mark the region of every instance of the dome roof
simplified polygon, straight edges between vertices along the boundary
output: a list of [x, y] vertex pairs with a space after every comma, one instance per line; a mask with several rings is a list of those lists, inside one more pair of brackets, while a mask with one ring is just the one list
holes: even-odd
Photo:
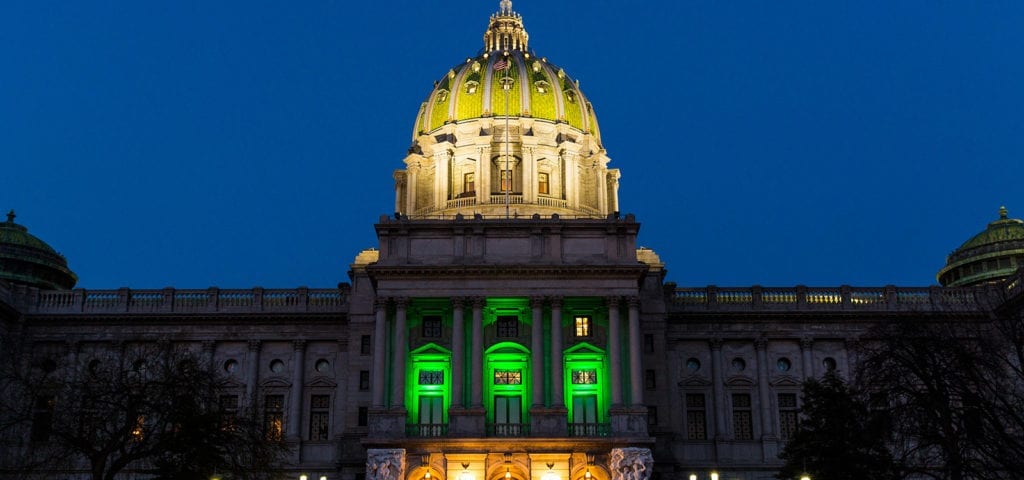
[[43, 241], [28, 232], [27, 228], [14, 222], [15, 214], [13, 210], [7, 214], [7, 221], [0, 223], [0, 279], [47, 289], [71, 289], [77, 281], [77, 276], [68, 269], [66, 259]]
[[997, 281], [1010, 275], [1024, 265], [1024, 220], [1009, 218], [1006, 207], [1000, 207], [1000, 218], [988, 224], [987, 228], [965, 242], [947, 257], [947, 264], [937, 275], [939, 282], [946, 286], [958, 286], [973, 285]]
[[447, 124], [488, 117], [522, 117], [567, 124], [583, 133], [592, 133], [599, 142], [600, 136], [596, 118], [591, 104], [580, 90], [578, 81], [572, 79], [565, 71], [529, 49], [528, 38], [521, 15], [512, 11], [511, 1], [501, 1], [500, 11], [491, 16], [488, 28], [484, 35], [484, 48], [476, 55], [453, 67], [434, 83], [434, 88], [420, 107], [413, 132], [413, 142], [422, 135], [436, 131]]

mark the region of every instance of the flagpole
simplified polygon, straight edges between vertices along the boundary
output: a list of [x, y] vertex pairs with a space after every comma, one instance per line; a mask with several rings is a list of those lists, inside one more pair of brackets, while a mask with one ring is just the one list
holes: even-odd
[[[506, 177], [505, 199], [506, 215], [506, 219], [510, 219], [510, 193], [512, 185], [512, 176], [509, 167], [509, 153], [510, 133], [509, 126], [510, 122], [509, 118], [510, 112], [510, 91], [512, 86], [509, 81], [509, 73], [511, 69], [510, 63], [505, 67], [505, 81], [503, 81], [505, 89], [505, 104], [506, 108], [505, 123], [505, 168], [503, 173]], [[507, 50], [505, 53], [505, 61], [511, 62]]]

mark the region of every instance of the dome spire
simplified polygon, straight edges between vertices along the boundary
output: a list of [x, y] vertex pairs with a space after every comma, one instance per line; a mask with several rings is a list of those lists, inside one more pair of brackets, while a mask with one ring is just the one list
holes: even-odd
[[501, 0], [499, 7], [499, 12], [491, 15], [488, 28], [484, 35], [485, 52], [520, 50], [525, 52], [528, 48], [528, 35], [523, 25], [522, 16], [512, 11], [512, 0]]
[[1001, 206], [999, 210], [1000, 218], [1001, 219], [1007, 219], [1008, 217], [1008, 211], [1006, 207], [1005, 206]]

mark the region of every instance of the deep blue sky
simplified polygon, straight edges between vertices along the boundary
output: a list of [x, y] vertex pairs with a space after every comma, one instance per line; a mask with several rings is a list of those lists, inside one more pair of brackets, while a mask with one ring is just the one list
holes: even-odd
[[[670, 279], [684, 285], [929, 285], [949, 252], [994, 219], [1003, 203], [1017, 219], [1024, 215], [1024, 1], [648, 1], [644, 2], [515, 0], [514, 6], [525, 18], [533, 49], [575, 76], [595, 106], [608, 153], [622, 172], [621, 207], [641, 220], [641, 244], [656, 250], [667, 264]], [[401, 167], [418, 105], [448, 68], [478, 51], [488, 15], [497, 10], [498, 0], [375, 2], [329, 1], [105, 1], [13, 0], [0, 3], [0, 209], [17, 209], [18, 221], [66, 255], [83, 288], [329, 287], [346, 280], [348, 265], [359, 250], [376, 245], [372, 223], [393, 209], [392, 170]]]

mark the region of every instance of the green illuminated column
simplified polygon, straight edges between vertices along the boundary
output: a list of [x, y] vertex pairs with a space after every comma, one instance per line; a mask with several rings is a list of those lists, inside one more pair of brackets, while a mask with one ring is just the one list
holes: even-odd
[[532, 382], [532, 406], [539, 407], [544, 405], [544, 387], [543, 352], [543, 297], [532, 297], [530, 301], [532, 310], [531, 341], [532, 366], [531, 371], [533, 373]]
[[630, 378], [632, 395], [631, 396], [631, 404], [635, 406], [643, 404], [643, 392], [641, 380], [641, 352], [640, 337], [639, 314], [639, 300], [636, 296], [628, 298], [629, 314], [629, 340], [630, 362]]
[[461, 408], [464, 407], [464, 396], [463, 392], [464, 382], [464, 348], [465, 344], [464, 331], [464, 305], [465, 299], [461, 297], [452, 297], [453, 313], [452, 362], [452, 375], [451, 382], [452, 406]]
[[376, 308], [375, 319], [373, 362], [372, 393], [372, 405], [377, 408], [384, 408], [385, 370], [385, 354], [386, 318], [387, 302], [383, 299], [377, 299], [375, 303]]
[[552, 407], [564, 407], [565, 403], [564, 395], [563, 376], [562, 318], [561, 313], [562, 301], [562, 297], [552, 297], [551, 302], [551, 389], [552, 394], [551, 399], [551, 403]]
[[473, 312], [471, 366], [471, 406], [474, 408], [483, 408], [482, 387], [483, 379], [482, 375], [483, 361], [483, 333], [482, 328], [483, 318], [483, 307], [486, 299], [483, 297], [473, 297]]
[[609, 324], [608, 333], [608, 349], [610, 368], [611, 400], [612, 406], [618, 406], [622, 405], [621, 352], [621, 335], [620, 328], [621, 321], [619, 313], [619, 304], [622, 298], [615, 296], [611, 296], [606, 299], [608, 307], [608, 320]]
[[407, 348], [406, 341], [406, 315], [407, 299], [403, 298], [397, 298], [396, 304], [393, 362], [393, 378], [391, 408], [404, 406], [405, 392], [405, 384], [406, 380], [405, 375]]

